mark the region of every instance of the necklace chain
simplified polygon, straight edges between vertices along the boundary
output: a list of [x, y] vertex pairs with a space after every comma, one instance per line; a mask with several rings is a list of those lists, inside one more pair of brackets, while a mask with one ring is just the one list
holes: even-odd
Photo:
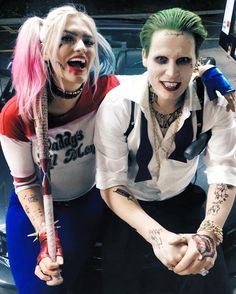
[[[153, 108], [153, 101], [151, 98], [149, 102], [151, 117], [153, 127], [154, 143], [154, 151], [156, 159], [157, 167], [157, 180], [159, 179], [159, 175], [160, 171], [161, 163], [163, 160], [168, 158], [171, 152], [171, 149], [173, 145], [176, 134], [178, 130], [180, 124], [180, 120], [182, 113], [182, 109], [181, 107], [177, 109], [178, 111], [178, 115], [176, 115], [174, 120], [170, 123], [174, 122], [175, 123], [174, 130], [169, 146], [167, 149], [162, 146], [163, 139], [159, 136], [157, 128], [157, 121], [159, 125], [159, 121], [156, 118], [156, 113], [154, 109]], [[159, 157], [159, 149], [161, 149], [164, 153], [164, 158], [161, 160]]]

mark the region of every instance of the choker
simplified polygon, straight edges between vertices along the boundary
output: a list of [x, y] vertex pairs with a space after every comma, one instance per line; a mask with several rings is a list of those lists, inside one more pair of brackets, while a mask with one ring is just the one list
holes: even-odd
[[51, 80], [51, 85], [49, 87], [52, 93], [53, 94], [61, 98], [66, 99], [72, 99], [77, 97], [81, 95], [83, 88], [84, 84], [83, 84], [75, 91], [64, 91], [56, 86], [54, 82], [52, 81]]

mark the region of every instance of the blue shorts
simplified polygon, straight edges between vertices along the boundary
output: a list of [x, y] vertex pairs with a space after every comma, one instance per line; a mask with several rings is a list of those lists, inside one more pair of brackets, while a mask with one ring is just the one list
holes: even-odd
[[55, 220], [59, 220], [60, 229], [59, 230], [59, 235], [63, 250], [64, 260], [64, 264], [62, 267], [62, 274], [64, 281], [62, 285], [58, 286], [47, 286], [45, 282], [40, 280], [34, 273], [38, 255], [40, 250], [38, 241], [34, 242], [32, 237], [27, 237], [27, 235], [35, 231], [21, 205], [16, 194], [12, 193], [7, 214], [6, 225], [8, 251], [11, 269], [19, 294], [49, 294], [67, 293], [68, 289], [73, 288], [75, 283], [79, 284], [79, 277], [85, 263], [91, 254], [103, 215], [104, 207], [104, 203], [100, 196], [99, 190], [93, 187], [86, 195], [66, 203], [58, 202], [54, 202], [54, 208]]

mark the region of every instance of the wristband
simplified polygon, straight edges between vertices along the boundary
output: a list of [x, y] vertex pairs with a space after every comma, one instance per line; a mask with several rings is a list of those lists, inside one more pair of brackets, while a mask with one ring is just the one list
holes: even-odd
[[235, 91], [235, 90], [228, 81], [223, 74], [218, 68], [214, 66], [208, 69], [202, 74], [201, 78], [204, 83], [206, 87], [209, 98], [211, 100], [217, 99], [218, 97], [216, 93], [216, 91], [218, 91], [223, 95], [227, 94], [231, 92]]
[[213, 221], [211, 220], [203, 220], [203, 221], [197, 231], [198, 234], [201, 231], [207, 231], [213, 233], [215, 235], [217, 244], [218, 245], [223, 242], [223, 232], [222, 228]]
[[[48, 252], [47, 235], [46, 231], [44, 231], [39, 234], [40, 250], [40, 252], [37, 258], [37, 259], [38, 265], [42, 259], [46, 257], [50, 257]], [[55, 234], [56, 252], [56, 256], [63, 256], [62, 249], [59, 238], [58, 233], [58, 232], [55, 228]]]

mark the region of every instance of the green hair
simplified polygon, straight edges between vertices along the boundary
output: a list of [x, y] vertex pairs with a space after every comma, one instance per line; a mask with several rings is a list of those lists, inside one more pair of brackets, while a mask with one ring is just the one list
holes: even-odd
[[151, 15], [146, 21], [140, 33], [140, 40], [142, 48], [145, 50], [146, 55], [150, 54], [149, 53], [152, 37], [154, 32], [161, 30], [171, 30], [179, 32], [185, 32], [193, 36], [195, 43], [196, 47], [195, 51], [196, 57], [198, 57], [200, 48], [203, 42], [207, 36], [207, 32], [204, 26], [203, 26], [201, 18], [196, 14], [190, 11], [184, 10], [180, 8], [170, 8], [172, 9], [167, 9], [159, 11]]

